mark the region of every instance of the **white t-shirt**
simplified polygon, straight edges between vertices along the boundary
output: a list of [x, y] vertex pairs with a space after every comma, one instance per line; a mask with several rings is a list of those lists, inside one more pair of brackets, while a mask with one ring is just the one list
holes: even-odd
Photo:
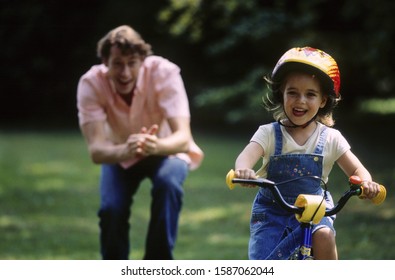
[[[336, 129], [327, 127], [327, 136], [323, 151], [323, 170], [322, 179], [327, 183], [329, 174], [335, 162], [347, 151], [351, 149], [350, 145], [341, 133]], [[264, 149], [264, 155], [262, 159], [262, 167], [257, 171], [257, 175], [261, 177], [267, 177], [267, 168], [270, 158], [275, 152], [275, 132], [273, 124], [267, 124], [259, 127], [251, 139], [251, 142], [256, 142]], [[282, 154], [312, 154], [314, 151], [318, 143], [320, 133], [326, 127], [322, 124], [318, 123], [317, 128], [304, 145], [298, 145], [282, 125], [281, 130], [283, 137], [283, 143]]]

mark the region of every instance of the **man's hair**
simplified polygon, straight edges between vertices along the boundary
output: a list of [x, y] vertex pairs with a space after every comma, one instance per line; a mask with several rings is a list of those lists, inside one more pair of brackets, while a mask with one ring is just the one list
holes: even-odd
[[139, 55], [144, 58], [152, 53], [151, 45], [145, 42], [142, 38], [139, 33], [129, 26], [125, 25], [122, 25], [110, 31], [102, 38], [98, 41], [97, 48], [97, 56], [101, 59], [108, 59], [110, 54], [110, 50], [112, 46], [116, 46], [121, 49], [122, 54], [135, 54]]

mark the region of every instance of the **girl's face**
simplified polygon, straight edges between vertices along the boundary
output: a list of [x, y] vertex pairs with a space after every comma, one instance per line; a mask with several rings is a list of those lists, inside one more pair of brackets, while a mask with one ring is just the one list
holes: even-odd
[[319, 81], [311, 75], [303, 73], [296, 72], [288, 75], [285, 80], [283, 96], [284, 98], [284, 110], [291, 122], [297, 125], [303, 125], [310, 121], [317, 113], [319, 109], [325, 106], [327, 99], [322, 93]]

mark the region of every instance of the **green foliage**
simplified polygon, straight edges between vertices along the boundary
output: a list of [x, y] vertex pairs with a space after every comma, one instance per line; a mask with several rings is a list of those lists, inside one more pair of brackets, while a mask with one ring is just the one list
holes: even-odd
[[[198, 113], [207, 110], [219, 112], [218, 118], [225, 117], [221, 121], [231, 122], [249, 120], [261, 121], [261, 115], [250, 116], [251, 111], [258, 112], [249, 101], [240, 102], [245, 95], [245, 90], [240, 90], [240, 86], [250, 83], [252, 87], [248, 92], [254, 95], [253, 100], [259, 100], [266, 87], [261, 83], [252, 84], [248, 80], [256, 74], [256, 79], [269, 74], [281, 54], [291, 47], [309, 45], [325, 50], [336, 58], [342, 75], [341, 93], [346, 107], [355, 106], [361, 97], [392, 98], [395, 87], [393, 46], [395, 31], [393, 20], [395, 2], [388, 0], [369, 1], [365, 0], [343, 0], [339, 1], [323, 0], [280, 1], [242, 0], [213, 0], [127, 1], [83, 0], [84, 5], [75, 5], [69, 1], [36, 1], [20, 0], [16, 1], [1, 1], [0, 17], [1, 21], [0, 39], [2, 44], [4, 70], [2, 76], [1, 90], [10, 104], [18, 103], [23, 114], [17, 114], [12, 106], [5, 107], [1, 112], [1, 124], [8, 125], [10, 121], [39, 121], [46, 120], [61, 121], [69, 125], [76, 123], [75, 94], [79, 77], [93, 64], [100, 63], [95, 55], [96, 42], [110, 29], [122, 24], [128, 24], [136, 28], [153, 47], [155, 53], [176, 62], [180, 67], [196, 117], [207, 117]], [[203, 97], [208, 93], [219, 96], [212, 101]], [[230, 99], [222, 91], [236, 90]], [[218, 98], [223, 98], [221, 107], [216, 106]], [[234, 99], [239, 99], [240, 107], [234, 106]]]
[[248, 76], [231, 85], [215, 88], [209, 88], [206, 90], [202, 90], [200, 94], [194, 99], [194, 105], [202, 110], [209, 112], [214, 108], [215, 112], [221, 110], [224, 114], [223, 118], [229, 123], [234, 124], [258, 119], [262, 121], [264, 119], [266, 112], [263, 106], [262, 98], [266, 93], [262, 73], [264, 72], [262, 67], [248, 73]]
[[184, 33], [189, 29], [191, 31], [189, 35], [192, 41], [196, 41], [201, 39], [201, 32], [200, 21], [195, 21], [196, 14], [202, 1], [200, 0], [191, 0], [185, 1], [175, 0], [171, 0], [170, 5], [161, 10], [159, 14], [159, 20], [163, 22], [167, 22], [171, 20], [174, 14], [179, 14], [176, 23], [171, 25], [169, 29], [169, 33], [176, 36], [180, 35]]
[[[212, 66], [208, 71], [217, 78], [215, 83], [206, 82], [206, 87], [212, 87], [211, 89], [198, 92], [196, 106], [215, 108], [218, 99], [222, 99], [223, 109], [236, 111], [225, 115], [227, 120], [233, 121], [238, 118], [228, 118], [229, 114], [248, 115], [251, 109], [248, 102], [242, 103], [237, 109], [229, 105], [237, 96], [241, 99], [245, 92], [238, 89], [241, 84], [246, 84], [258, 67], [266, 71], [259, 74], [260, 76], [269, 74], [281, 54], [291, 47], [308, 45], [322, 49], [334, 56], [338, 63], [342, 74], [342, 84], [341, 91], [348, 105], [362, 96], [369, 97], [375, 96], [390, 97], [395, 89], [394, 79], [395, 73], [392, 66], [394, 62], [391, 48], [395, 33], [393, 18], [395, 4], [390, 0], [368, 1], [340, 1], [334, 2], [329, 0], [281, 1], [260, 1], [256, 0], [240, 1], [202, 0], [200, 1], [172, 1], [163, 11], [159, 20], [167, 24], [172, 35], [188, 39], [195, 45], [199, 45]], [[259, 91], [257, 87], [249, 90], [256, 93], [264, 90], [262, 85]], [[218, 97], [206, 99], [207, 92]]]
[[380, 114], [384, 115], [393, 114], [395, 113], [395, 98], [387, 99], [382, 99], [375, 98], [368, 100], [364, 100], [364, 101], [360, 103], [359, 109], [363, 112], [368, 113]]

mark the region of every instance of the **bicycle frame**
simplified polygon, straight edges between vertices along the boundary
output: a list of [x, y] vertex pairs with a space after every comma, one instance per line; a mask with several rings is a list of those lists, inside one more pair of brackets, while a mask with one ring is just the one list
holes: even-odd
[[313, 228], [311, 223], [301, 223], [302, 235], [300, 244], [296, 249], [290, 256], [289, 259], [292, 260], [312, 260], [314, 259], [312, 255], [312, 230]]
[[[235, 188], [235, 184], [253, 185], [269, 189], [273, 195], [276, 202], [285, 210], [296, 215], [298, 217], [302, 216], [306, 209], [305, 207], [299, 207], [288, 203], [283, 199], [282, 195], [277, 186], [286, 183], [300, 179], [309, 178], [322, 181], [318, 176], [304, 176], [282, 182], [274, 182], [264, 178], [250, 179], [243, 179], [235, 178], [234, 171], [230, 170], [226, 177], [226, 183], [231, 190]], [[301, 240], [295, 252], [291, 254], [289, 259], [308, 260], [313, 259], [312, 252], [312, 244], [313, 216], [310, 221], [301, 221], [301, 219], [297, 218], [300, 223], [302, 232]], [[356, 176], [351, 176], [349, 179], [349, 188], [340, 198], [335, 206], [330, 209], [325, 209], [325, 212], [319, 217], [319, 221], [324, 216], [332, 216], [339, 212], [345, 205], [352, 196], [358, 196], [361, 198], [364, 196], [363, 191], [362, 180]], [[374, 204], [379, 205], [386, 199], [386, 190], [384, 186], [380, 185], [380, 192], [372, 201]], [[324, 199], [323, 197], [319, 196], [320, 198]]]

